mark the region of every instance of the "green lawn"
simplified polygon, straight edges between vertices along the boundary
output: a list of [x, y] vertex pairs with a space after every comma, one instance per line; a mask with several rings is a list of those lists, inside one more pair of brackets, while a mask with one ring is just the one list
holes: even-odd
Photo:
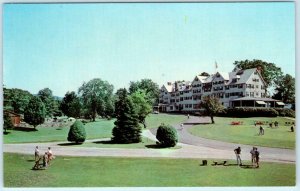
[[[198, 125], [188, 130], [194, 135], [206, 138], [218, 140], [243, 144], [262, 146], [273, 147], [295, 149], [295, 133], [290, 132], [290, 126], [285, 126], [285, 122], [293, 122], [292, 120], [280, 117], [274, 118], [254, 117], [256, 118], [233, 118], [215, 117], [215, 124]], [[254, 121], [279, 121], [279, 128], [269, 128], [268, 125], [262, 125], [265, 130], [265, 135], [261, 136], [258, 136], [259, 130], [259, 126], [254, 126]], [[243, 121], [243, 125], [229, 125], [233, 121]]]
[[[69, 130], [69, 126], [61, 127], [47, 127], [37, 126], [38, 131], [25, 131], [9, 130], [9, 134], [3, 136], [4, 143], [17, 143], [38, 142], [64, 141], [66, 142]], [[97, 121], [88, 123], [85, 126], [86, 131], [87, 135], [87, 139], [106, 138], [110, 138], [112, 135], [112, 130], [114, 126], [114, 120], [97, 119]], [[185, 119], [185, 116], [181, 115], [156, 114], [155, 114], [150, 114], [146, 120], [147, 128], [151, 128], [158, 127], [161, 123], [170, 124], [175, 124], [179, 123]]]
[[[199, 166], [201, 159], [183, 159], [141, 158], [125, 158], [103, 157], [67, 157], [57, 156], [51, 165], [47, 170], [31, 170], [33, 163], [33, 156], [29, 155], [13, 154], [4, 153], [4, 186], [7, 187], [117, 187], [174, 187], [227, 186], [295, 186], [295, 164], [266, 163], [262, 162], [259, 169], [243, 168], [234, 165], [230, 166]], [[209, 164], [211, 164], [211, 160], [208, 160]], [[234, 160], [229, 162], [233, 164]]]
[[[66, 141], [68, 135], [69, 129], [68, 125], [67, 127], [37, 127], [38, 131], [28, 131], [30, 132], [22, 131], [9, 130], [10, 133], [6, 135], [2, 135], [4, 136], [4, 143], [18, 143], [35, 142], [39, 142], [62, 141]], [[114, 123], [113, 125], [114, 120], [98, 120], [95, 122], [86, 123], [85, 128], [87, 135], [87, 139], [104, 138], [111, 137], [112, 127], [113, 129]]]
[[150, 114], [146, 119], [146, 124], [148, 129], [153, 128], [157, 128], [162, 124], [160, 123], [168, 124], [172, 125], [179, 124], [187, 119], [185, 115], [176, 115], [160, 113], [158, 114]]

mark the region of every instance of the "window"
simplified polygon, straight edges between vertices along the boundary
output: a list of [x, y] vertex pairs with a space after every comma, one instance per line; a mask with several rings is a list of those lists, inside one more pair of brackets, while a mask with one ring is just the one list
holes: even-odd
[[250, 97], [254, 97], [254, 92], [250, 92]]
[[180, 101], [183, 101], [183, 97], [180, 97]]
[[239, 89], [243, 88], [243, 84], [239, 84], [238, 87]]
[[259, 88], [259, 85], [256, 85], [256, 88]]

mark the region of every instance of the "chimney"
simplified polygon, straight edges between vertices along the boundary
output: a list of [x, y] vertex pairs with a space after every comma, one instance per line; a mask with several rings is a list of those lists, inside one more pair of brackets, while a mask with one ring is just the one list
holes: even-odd
[[258, 65], [257, 70], [261, 75], [262, 68], [263, 67], [259, 66]]
[[170, 87], [171, 83], [172, 82], [167, 82], [167, 86], [168, 84]]

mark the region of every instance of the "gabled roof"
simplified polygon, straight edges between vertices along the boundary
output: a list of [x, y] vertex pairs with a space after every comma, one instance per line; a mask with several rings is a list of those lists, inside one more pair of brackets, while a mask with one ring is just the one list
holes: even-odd
[[212, 82], [214, 75], [213, 73], [212, 75], [211, 75], [205, 79], [204, 80], [203, 84], [204, 83], [208, 83]]
[[173, 88], [173, 84], [170, 85], [166, 84], [167, 85], [163, 85], [162, 89], [164, 87], [168, 92], [172, 92]]

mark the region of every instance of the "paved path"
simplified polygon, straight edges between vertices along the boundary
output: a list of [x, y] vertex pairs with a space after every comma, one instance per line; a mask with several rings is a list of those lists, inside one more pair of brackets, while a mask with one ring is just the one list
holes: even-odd
[[[192, 123], [201, 123], [209, 119], [205, 118], [198, 118], [191, 116], [189, 120], [185, 123], [184, 127], [181, 131], [180, 125], [175, 125], [175, 128], [178, 129], [179, 137], [179, 143], [180, 149], [151, 149], [153, 148], [137, 149], [111, 148], [81, 147], [64, 146], [58, 145], [66, 142], [33, 143], [15, 144], [4, 144], [3, 148], [3, 152], [7, 152], [29, 154], [33, 154], [35, 146], [38, 145], [41, 151], [46, 151], [48, 146], [52, 148], [54, 155], [69, 156], [105, 156], [128, 157], [158, 157], [181, 158], [196, 158], [203, 159], [207, 158], [222, 159], [236, 159], [233, 150], [238, 145], [242, 147], [242, 160], [250, 160], [250, 156], [249, 152], [252, 146], [221, 142], [222, 141], [217, 141], [196, 137], [188, 133], [187, 129], [190, 128]], [[262, 161], [280, 162], [291, 163], [295, 163], [295, 150], [258, 147], [261, 152]], [[143, 130], [143, 136], [147, 137], [153, 140], [156, 140], [155, 135], [156, 131], [153, 129], [150, 131], [154, 131], [154, 134], [147, 130]], [[87, 140], [87, 142], [91, 142], [103, 140], [110, 140], [108, 139], [98, 139], [96, 140]]]
[[[191, 116], [182, 126], [179, 124], [174, 126], [178, 133], [179, 141], [180, 142], [188, 145], [199, 146], [214, 149], [219, 149], [227, 153], [232, 154], [234, 149], [239, 146], [242, 148], [242, 154], [245, 155], [250, 156], [249, 153], [253, 146], [251, 145], [247, 145], [235, 143], [231, 143], [220, 141], [203, 138], [193, 135], [188, 132], [188, 129], [193, 127], [194, 124], [206, 124], [210, 122], [210, 117], [197, 117]], [[296, 162], [296, 154], [295, 150], [289, 149], [272, 148], [266, 147], [257, 146], [261, 154], [262, 160], [270, 160], [274, 161], [279, 160], [277, 161]], [[157, 129], [151, 129], [151, 132], [155, 135]]]

